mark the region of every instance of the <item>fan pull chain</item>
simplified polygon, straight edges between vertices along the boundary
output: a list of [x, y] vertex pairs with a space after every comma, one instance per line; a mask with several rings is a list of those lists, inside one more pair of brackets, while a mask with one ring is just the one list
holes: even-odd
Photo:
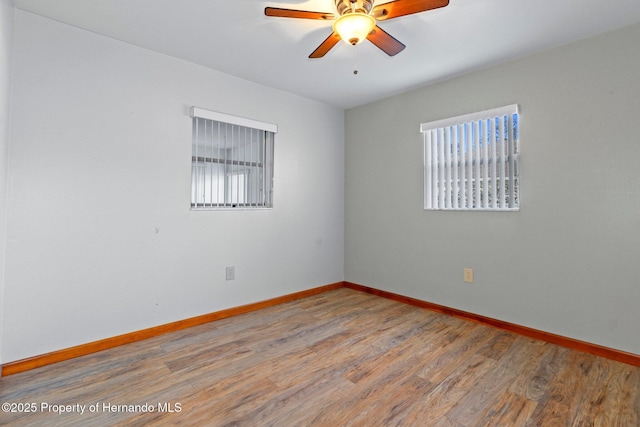
[[358, 45], [354, 46], [355, 54], [354, 65], [354, 69], [353, 74], [356, 75], [358, 74]]

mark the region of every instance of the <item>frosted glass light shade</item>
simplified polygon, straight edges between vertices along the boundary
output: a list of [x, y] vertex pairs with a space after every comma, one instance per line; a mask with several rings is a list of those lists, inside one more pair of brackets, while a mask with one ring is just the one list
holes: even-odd
[[363, 41], [376, 26], [375, 20], [372, 16], [362, 13], [349, 13], [339, 17], [334, 23], [333, 26], [334, 31], [337, 32], [344, 41], [350, 44], [355, 45]]

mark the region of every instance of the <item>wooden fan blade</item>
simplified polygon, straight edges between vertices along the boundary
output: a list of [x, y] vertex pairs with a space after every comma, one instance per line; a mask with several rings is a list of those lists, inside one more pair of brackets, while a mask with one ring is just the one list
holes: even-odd
[[318, 12], [298, 10], [269, 7], [265, 7], [265, 15], [275, 17], [298, 18], [305, 19], [328, 20], [336, 20], [336, 15], [329, 13]]
[[435, 9], [447, 6], [449, 4], [449, 0], [397, 0], [382, 4], [373, 8], [372, 14], [376, 20], [384, 20]]
[[390, 56], [393, 56], [405, 49], [405, 45], [383, 30], [377, 25], [373, 31], [366, 38], [379, 48]]
[[318, 58], [322, 57], [332, 48], [340, 41], [340, 36], [334, 31], [331, 35], [320, 44], [316, 50], [309, 55], [309, 58]]

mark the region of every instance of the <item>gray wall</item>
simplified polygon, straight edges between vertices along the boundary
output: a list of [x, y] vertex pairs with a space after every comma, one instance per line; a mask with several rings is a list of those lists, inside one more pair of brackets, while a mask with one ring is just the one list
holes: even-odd
[[[16, 9], [7, 249], [3, 362], [7, 362], [137, 330], [332, 283], [343, 280], [343, 230], [344, 110], [266, 87], [24, 12]], [[280, 128], [275, 140], [274, 209], [259, 211], [189, 211], [192, 124], [188, 111], [193, 106], [277, 124]], [[225, 266], [236, 266], [236, 280], [225, 282]]]
[[[634, 353], [640, 354], [640, 275], [637, 268], [640, 257], [640, 139], [638, 129], [640, 114], [640, 25], [635, 25], [354, 109], [346, 112], [345, 280]], [[419, 123], [514, 103], [521, 106], [521, 212], [513, 213], [423, 211], [423, 151]], [[463, 283], [463, 267], [475, 269], [475, 284]]]
[[8, 151], [9, 145], [11, 80], [14, 8], [10, 0], [0, 0], [0, 364], [2, 364], [2, 330], [4, 299], [6, 228], [6, 200]]

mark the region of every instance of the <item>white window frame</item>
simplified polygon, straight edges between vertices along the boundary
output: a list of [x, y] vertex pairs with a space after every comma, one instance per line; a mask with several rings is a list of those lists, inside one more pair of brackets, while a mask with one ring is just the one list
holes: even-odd
[[190, 114], [193, 120], [192, 151], [192, 170], [190, 204], [191, 210], [216, 210], [269, 209], [273, 208], [273, 185], [274, 141], [278, 125], [193, 107]]
[[502, 107], [421, 124], [420, 129], [424, 137], [424, 210], [519, 211], [520, 205], [519, 158], [520, 154], [519, 139], [519, 106], [515, 104]]

